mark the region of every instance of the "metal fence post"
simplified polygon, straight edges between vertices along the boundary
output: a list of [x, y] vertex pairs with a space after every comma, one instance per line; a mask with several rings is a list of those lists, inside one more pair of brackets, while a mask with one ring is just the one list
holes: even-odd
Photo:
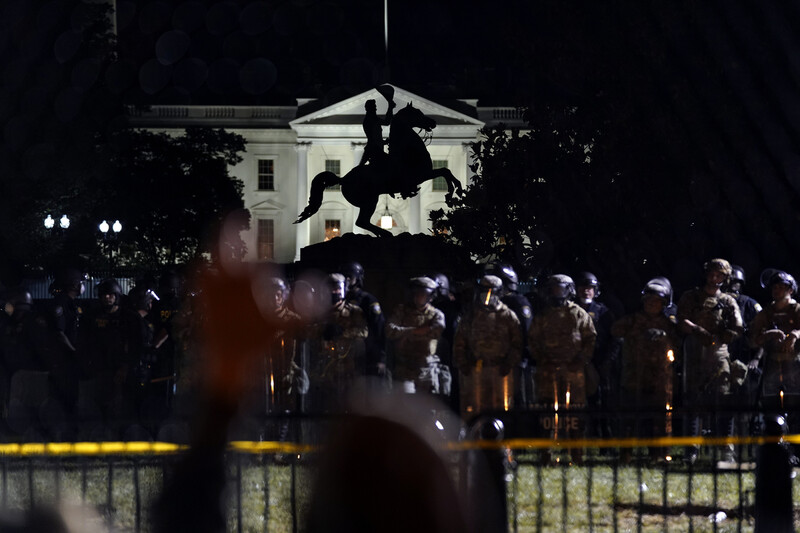
[[[782, 440], [778, 442], [770, 442], [762, 445], [757, 452], [755, 499], [755, 533], [780, 533], [793, 532], [792, 479], [791, 451]], [[764, 435], [774, 437], [781, 437], [786, 434], [787, 426], [783, 416], [773, 415], [766, 415], [764, 421]]]
[[[470, 503], [477, 515], [478, 530], [484, 532], [508, 532], [508, 521], [506, 485], [506, 458], [504, 448], [488, 447], [483, 449], [469, 452], [470, 457], [468, 471]], [[469, 434], [470, 440], [501, 441], [504, 437], [504, 426], [501, 420], [488, 417], [480, 417], [473, 425]]]

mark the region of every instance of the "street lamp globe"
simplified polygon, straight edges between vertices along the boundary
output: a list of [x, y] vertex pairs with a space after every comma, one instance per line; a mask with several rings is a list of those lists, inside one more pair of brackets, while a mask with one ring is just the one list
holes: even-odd
[[104, 235], [107, 234], [110, 228], [108, 222], [104, 219], [99, 225], [99, 229]]
[[53, 228], [55, 224], [55, 221], [49, 213], [46, 218], [44, 220], [44, 227], [48, 230], [54, 229]]
[[68, 229], [70, 225], [70, 220], [66, 214], [63, 214], [59, 221], [59, 224], [62, 229]]
[[112, 231], [113, 229], [114, 233], [118, 233], [121, 232], [122, 228], [122, 225], [119, 220], [115, 220], [115, 221], [112, 226]]

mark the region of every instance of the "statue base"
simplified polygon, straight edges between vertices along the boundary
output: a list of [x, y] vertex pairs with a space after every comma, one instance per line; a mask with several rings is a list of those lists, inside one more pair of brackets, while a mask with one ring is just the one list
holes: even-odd
[[349, 233], [329, 241], [305, 247], [301, 251], [301, 260], [293, 266], [297, 271], [316, 269], [327, 273], [336, 272], [340, 265], [352, 261], [358, 262], [365, 268], [365, 289], [377, 297], [386, 312], [390, 312], [392, 308], [403, 300], [408, 280], [412, 277], [443, 273], [451, 279], [451, 283], [464, 282], [472, 285], [482, 270], [472, 259], [469, 253], [458, 245], [446, 243], [435, 236], [405, 233], [389, 238], [381, 238], [368, 235]]

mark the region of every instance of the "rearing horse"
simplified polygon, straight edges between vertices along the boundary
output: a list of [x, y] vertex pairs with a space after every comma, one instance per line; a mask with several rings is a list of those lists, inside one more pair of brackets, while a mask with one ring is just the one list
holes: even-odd
[[442, 176], [447, 182], [446, 200], [451, 200], [454, 194], [461, 196], [463, 188], [448, 168], [433, 169], [432, 162], [424, 142], [413, 128], [421, 128], [430, 133], [437, 123], [409, 104], [394, 115], [390, 126], [389, 153], [383, 162], [377, 162], [355, 167], [341, 178], [329, 171], [319, 173], [312, 179], [309, 203], [294, 223], [300, 223], [315, 214], [321, 206], [324, 188], [339, 184], [344, 198], [360, 210], [355, 225], [379, 236], [391, 236], [390, 232], [371, 223], [370, 219], [376, 208], [380, 194], [402, 193], [405, 198], [418, 194], [420, 183]]

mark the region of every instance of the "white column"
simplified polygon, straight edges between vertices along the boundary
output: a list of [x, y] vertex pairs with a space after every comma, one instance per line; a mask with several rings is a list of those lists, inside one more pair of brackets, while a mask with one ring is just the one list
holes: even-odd
[[422, 192], [421, 192], [409, 200], [408, 228], [409, 234], [417, 234], [421, 232], [421, 198]]
[[[294, 146], [297, 153], [297, 206], [296, 213], [299, 215], [305, 208], [308, 202], [309, 197], [308, 186], [309, 179], [308, 174], [308, 149], [311, 143], [309, 142], [299, 142]], [[296, 248], [295, 261], [300, 261], [300, 252], [302, 248], [309, 245], [310, 239], [310, 222], [307, 220], [296, 225]]]
[[465, 187], [471, 185], [473, 172], [470, 168], [472, 151], [471, 148], [472, 143], [464, 142], [466, 143], [462, 143], [462, 151], [464, 158], [464, 167], [465, 171], [464, 178], [464, 183], [463, 181]]
[[[351, 146], [353, 157], [353, 168], [361, 162], [364, 153], [365, 143], [361, 142], [352, 142]], [[352, 222], [350, 230], [352, 233], [359, 234], [365, 234], [368, 233], [355, 225], [355, 224], [358, 213], [358, 208], [351, 206], [351, 218]]]

